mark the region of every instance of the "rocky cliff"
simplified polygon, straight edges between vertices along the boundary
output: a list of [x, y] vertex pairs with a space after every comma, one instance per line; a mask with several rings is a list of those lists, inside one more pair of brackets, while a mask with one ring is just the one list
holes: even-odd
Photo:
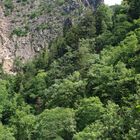
[[12, 67], [15, 55], [14, 57], [14, 44], [10, 39], [9, 35], [11, 31], [10, 28], [10, 20], [7, 16], [7, 19], [4, 15], [4, 13], [1, 5], [0, 8], [0, 62], [3, 66], [3, 69], [7, 72], [12, 72]]
[[68, 18], [70, 18], [74, 23], [79, 21], [78, 20], [80, 16], [82, 16], [87, 9], [89, 7], [95, 10], [98, 4], [102, 3], [104, 1], [102, 0], [2, 0], [0, 4], [0, 63], [2, 63], [3, 67], [4, 70], [9, 73], [13, 73], [13, 62], [17, 59], [18, 59], [24, 62], [32, 58], [39, 52], [44, 48], [47, 48], [49, 43], [59, 35], [62, 35], [64, 21]]

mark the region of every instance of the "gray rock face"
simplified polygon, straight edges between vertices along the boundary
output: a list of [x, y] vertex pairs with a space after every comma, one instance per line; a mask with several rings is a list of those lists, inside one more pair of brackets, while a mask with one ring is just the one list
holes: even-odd
[[14, 56], [14, 49], [13, 45], [14, 46], [12, 41], [9, 38], [10, 27], [10, 23], [8, 18], [5, 18], [2, 7], [0, 5], [0, 64], [1, 62], [3, 66], [3, 70], [4, 68], [5, 72], [9, 72], [12, 73], [11, 69], [12, 69], [13, 62]]
[[31, 59], [43, 49], [48, 47], [48, 44], [58, 36], [62, 35], [63, 31], [63, 26], [65, 22], [65, 20], [69, 17], [71, 17], [73, 23], [78, 22], [78, 20], [83, 14], [87, 10], [86, 6], [90, 6], [96, 8], [96, 6], [100, 3], [104, 1], [102, 0], [69, 0], [65, 1], [53, 0], [28, 0], [24, 1], [18, 0], [12, 0], [12, 2], [8, 6], [2, 1], [0, 5], [0, 58], [0, 62], [3, 63], [3, 67], [5, 71], [9, 73], [13, 73], [13, 63], [16, 58], [20, 59], [22, 62], [26, 62], [27, 60]]

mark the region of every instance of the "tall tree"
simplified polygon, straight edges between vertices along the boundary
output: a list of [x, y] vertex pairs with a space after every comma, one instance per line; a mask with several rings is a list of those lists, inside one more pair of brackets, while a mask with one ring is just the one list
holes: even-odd
[[112, 26], [112, 13], [111, 9], [107, 6], [103, 4], [101, 5], [97, 8], [95, 15], [96, 21], [96, 31], [97, 35], [98, 35], [106, 31], [106, 30], [111, 28]]

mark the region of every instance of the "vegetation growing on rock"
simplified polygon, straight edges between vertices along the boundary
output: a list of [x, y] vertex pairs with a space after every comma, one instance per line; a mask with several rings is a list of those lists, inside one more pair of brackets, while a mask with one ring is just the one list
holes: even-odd
[[[134, 0], [124, 0], [122, 4], [109, 7], [103, 4], [99, 5], [94, 13], [91, 9], [86, 10], [86, 13], [79, 17], [79, 22], [64, 24], [63, 33], [50, 43], [48, 49], [44, 48], [35, 58], [22, 64], [18, 58], [15, 62], [16, 75], [5, 74], [1, 67], [0, 76], [1, 76], [0, 83], [0, 118], [1, 122], [0, 127], [0, 138], [3, 140], [100, 140], [140, 140], [140, 58], [139, 54], [140, 50], [140, 12], [134, 13], [135, 8], [137, 12], [140, 6], [139, 2]], [[48, 23], [46, 21], [44, 24], [40, 23], [37, 29], [41, 32], [44, 28], [48, 28]], [[59, 1], [59, 5], [63, 5], [63, 1]], [[21, 36], [20, 37], [25, 38], [25, 36]]]

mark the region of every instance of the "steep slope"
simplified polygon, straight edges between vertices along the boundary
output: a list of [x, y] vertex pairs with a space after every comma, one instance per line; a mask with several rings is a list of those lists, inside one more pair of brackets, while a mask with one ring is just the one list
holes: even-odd
[[[103, 2], [103, 0], [17, 0], [3, 0], [1, 4], [2, 22], [2, 24], [6, 24], [1, 26], [3, 30], [1, 35], [1, 37], [3, 33], [6, 40], [7, 40], [5, 44], [1, 45], [2, 53], [4, 52], [4, 54], [0, 56], [4, 58], [3, 64], [4, 63], [3, 67], [6, 72], [11, 71], [13, 71], [12, 64], [15, 59], [18, 59], [24, 62], [30, 59], [39, 52], [43, 49], [48, 47], [48, 44], [53, 40], [59, 35], [62, 35], [63, 31], [63, 26], [66, 19], [69, 18], [74, 23], [78, 22], [78, 20], [85, 12], [89, 7], [95, 9], [99, 3]], [[5, 52], [3, 48], [3, 46], [6, 50]]]
[[3, 68], [5, 71], [6, 72], [10, 72], [13, 64], [14, 54], [14, 46], [13, 42], [9, 39], [10, 26], [10, 22], [8, 18], [5, 17], [1, 6], [0, 7], [0, 18], [1, 16], [0, 23], [0, 63], [2, 63], [3, 67]]
[[[136, 9], [140, 7], [140, 3], [136, 0], [128, 0], [131, 4], [129, 5], [123, 4], [112, 6], [111, 8], [105, 5], [98, 7], [95, 13], [89, 11], [79, 19], [79, 23], [72, 26], [73, 22], [77, 22], [77, 18], [65, 16], [64, 23], [64, 34], [49, 44], [49, 50], [44, 50], [36, 57], [32, 59], [32, 61], [25, 64], [16, 66], [17, 72], [16, 76], [3, 73], [0, 69], [0, 140], [140, 140], [140, 55], [140, 17], [140, 13], [135, 13]], [[14, 52], [18, 50], [13, 44], [18, 40], [13, 40], [14, 37], [18, 39], [27, 37], [28, 35], [32, 37], [33, 31], [31, 30], [38, 20], [28, 29], [27, 27], [21, 31], [22, 23], [19, 24], [18, 29], [14, 30], [14, 23], [11, 21], [12, 17], [8, 16], [8, 14], [12, 14], [5, 11], [6, 17], [1, 13], [1, 43], [2, 52], [5, 48], [8, 52], [8, 46], [12, 45]], [[90, 6], [95, 10], [89, 3], [89, 1], [85, 1], [83, 10]], [[131, 9], [135, 15], [129, 13]], [[22, 0], [16, 0], [19, 2]], [[28, 51], [27, 47], [25, 50]]]

